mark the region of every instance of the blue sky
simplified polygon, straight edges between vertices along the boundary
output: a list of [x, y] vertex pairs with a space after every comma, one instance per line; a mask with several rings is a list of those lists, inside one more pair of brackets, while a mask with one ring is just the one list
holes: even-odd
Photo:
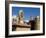
[[36, 8], [28, 7], [12, 7], [12, 16], [17, 15], [18, 15], [20, 9], [21, 11], [21, 8], [24, 12], [24, 18], [25, 20], [29, 20], [30, 18], [30, 16], [40, 16], [40, 8]]

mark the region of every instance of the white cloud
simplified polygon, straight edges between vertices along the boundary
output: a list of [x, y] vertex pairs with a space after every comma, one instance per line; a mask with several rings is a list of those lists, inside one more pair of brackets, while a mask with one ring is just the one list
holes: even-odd
[[25, 22], [29, 22], [29, 20], [24, 20]]
[[15, 15], [13, 16], [12, 17], [12, 18], [16, 18], [18, 16]]

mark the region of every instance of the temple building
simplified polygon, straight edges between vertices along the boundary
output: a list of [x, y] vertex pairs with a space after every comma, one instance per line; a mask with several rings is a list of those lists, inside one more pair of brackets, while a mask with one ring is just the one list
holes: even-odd
[[40, 30], [40, 16], [36, 16], [35, 21], [35, 30]]
[[16, 31], [30, 31], [31, 25], [29, 25], [26, 23], [24, 23], [24, 14], [23, 10], [20, 10], [19, 13], [15, 19], [16, 19], [16, 23], [12, 24], [15, 25]]

